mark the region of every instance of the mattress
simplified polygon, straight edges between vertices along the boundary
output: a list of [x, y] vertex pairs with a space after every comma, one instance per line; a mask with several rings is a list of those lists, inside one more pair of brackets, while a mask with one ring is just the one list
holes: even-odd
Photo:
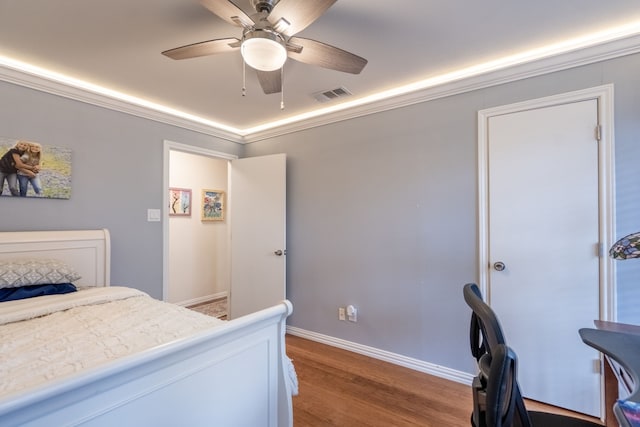
[[175, 305], [154, 299], [139, 290], [123, 287], [100, 287], [80, 290], [69, 294], [44, 296], [22, 300], [0, 303], [0, 398], [4, 398], [55, 379], [61, 379], [85, 369], [99, 366], [113, 360], [188, 336], [210, 328], [224, 325], [224, 321]]

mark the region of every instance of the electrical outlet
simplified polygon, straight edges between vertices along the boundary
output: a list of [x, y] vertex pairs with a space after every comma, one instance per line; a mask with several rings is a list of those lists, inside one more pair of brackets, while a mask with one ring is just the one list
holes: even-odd
[[352, 305], [350, 305], [346, 307], [346, 312], [348, 320], [352, 322], [357, 322], [357, 308]]
[[338, 317], [340, 321], [345, 321], [346, 319], [346, 312], [344, 307], [339, 307], [338, 310]]

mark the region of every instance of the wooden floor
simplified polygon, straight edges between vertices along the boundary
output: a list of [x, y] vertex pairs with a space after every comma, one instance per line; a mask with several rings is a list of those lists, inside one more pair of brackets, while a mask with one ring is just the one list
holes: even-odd
[[[469, 427], [472, 408], [471, 390], [469, 386], [440, 378], [291, 335], [286, 335], [287, 353], [293, 361], [299, 380], [299, 395], [293, 398], [294, 427], [340, 426], [395, 427], [419, 426], [424, 427]], [[527, 401], [528, 409], [567, 413], [566, 411]]]
[[389, 427], [393, 426], [452, 427], [468, 427], [472, 404], [470, 387], [354, 353], [293, 336], [287, 334], [286, 339], [288, 355], [293, 361], [299, 380], [299, 395], [293, 398], [294, 427], [345, 426]]

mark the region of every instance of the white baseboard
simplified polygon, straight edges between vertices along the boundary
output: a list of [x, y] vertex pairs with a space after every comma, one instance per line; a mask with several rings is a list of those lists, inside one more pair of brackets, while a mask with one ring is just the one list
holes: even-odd
[[228, 293], [227, 291], [223, 291], [217, 293], [180, 302], [174, 303], [174, 304], [186, 307], [206, 302], [213, 300], [227, 297]]
[[435, 376], [467, 385], [471, 385], [473, 379], [473, 375], [465, 372], [458, 371], [442, 366], [394, 353], [355, 343], [329, 336], [305, 330], [291, 326], [287, 326], [287, 333], [314, 341], [333, 346], [398, 365]]

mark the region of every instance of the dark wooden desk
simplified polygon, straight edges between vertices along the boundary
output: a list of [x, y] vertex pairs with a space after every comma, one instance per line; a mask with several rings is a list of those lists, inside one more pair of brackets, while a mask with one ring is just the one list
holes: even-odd
[[[632, 379], [626, 371], [619, 363], [607, 356], [608, 365], [608, 369], [605, 370], [605, 386], [610, 382], [613, 386], [610, 394], [605, 387], [605, 398], [609, 398], [606, 402], [608, 409], [612, 410], [614, 404], [618, 397], [618, 385], [625, 391], [627, 395], [631, 394], [633, 387]], [[597, 329], [602, 330], [640, 335], [640, 326], [620, 323], [596, 320], [594, 323]]]
[[604, 321], [598, 320], [594, 320], [594, 323], [597, 329], [602, 330], [606, 330], [610, 331], [628, 333], [638, 335], [640, 335], [640, 325], [634, 325], [615, 322]]
[[[596, 321], [597, 329], [580, 329], [580, 335], [584, 343], [602, 352], [607, 358], [614, 374], [626, 396], [619, 396], [632, 404], [637, 401], [640, 406], [640, 327], [610, 322]], [[610, 390], [606, 390], [605, 397], [607, 408], [613, 408], [614, 419], [607, 413], [606, 420], [608, 426], [613, 424], [609, 423], [616, 418], [622, 427], [635, 427], [640, 426], [640, 416], [635, 421], [635, 411], [628, 411], [625, 404], [618, 402], [616, 398], [618, 394], [617, 390], [612, 394]], [[608, 381], [605, 377], [605, 389]]]

